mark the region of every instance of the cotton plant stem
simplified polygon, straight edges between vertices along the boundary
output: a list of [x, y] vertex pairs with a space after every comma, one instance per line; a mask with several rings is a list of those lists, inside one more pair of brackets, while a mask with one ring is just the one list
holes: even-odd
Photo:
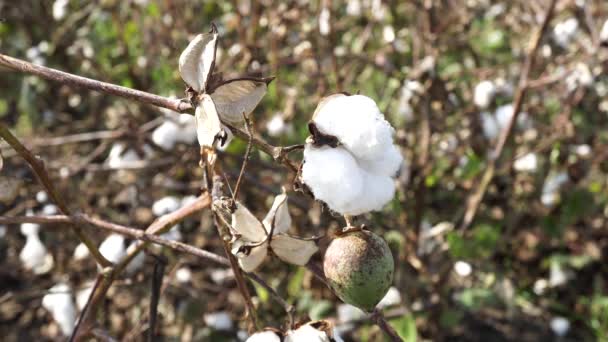
[[[0, 54], [0, 65], [16, 71], [35, 75], [51, 81], [75, 87], [82, 88], [109, 94], [134, 100], [138, 102], [172, 110], [179, 113], [194, 114], [194, 108], [189, 101], [165, 97], [133, 89], [72, 74], [55, 69], [33, 64], [19, 59], [2, 54]], [[252, 137], [252, 142], [256, 147], [293, 171], [297, 171], [297, 166], [287, 158], [283, 148], [271, 145], [259, 137]], [[247, 132], [241, 128], [232, 125], [228, 125], [235, 135], [242, 139], [249, 139]]]
[[390, 339], [393, 342], [403, 342], [403, 340], [386, 320], [380, 310], [376, 309], [372, 313], [370, 318]]
[[493, 150], [478, 187], [474, 191], [468, 198], [465, 213], [460, 228], [463, 230], [469, 227], [474, 219], [488, 187], [494, 176], [498, 161], [502, 154], [505, 146], [512, 133], [514, 127], [519, 114], [528, 89], [529, 74], [533, 66], [539, 45], [542, 38], [547, 29], [555, 10], [556, 0], [551, 0], [544, 17], [541, 25], [531, 38], [529, 43], [526, 57], [521, 72], [520, 77], [513, 101], [513, 110], [511, 118], [507, 124], [500, 133], [499, 138]]
[[[4, 124], [0, 123], [0, 136], [27, 162], [39, 181], [45, 189], [53, 203], [58, 207], [59, 211], [65, 215], [70, 215], [70, 211], [64, 201], [55, 188], [45, 168], [43, 161], [33, 155], [10, 131]], [[92, 239], [85, 234], [80, 225], [72, 224], [71, 228], [78, 237], [86, 246], [98, 264], [103, 267], [107, 267], [113, 265], [100, 252]]]

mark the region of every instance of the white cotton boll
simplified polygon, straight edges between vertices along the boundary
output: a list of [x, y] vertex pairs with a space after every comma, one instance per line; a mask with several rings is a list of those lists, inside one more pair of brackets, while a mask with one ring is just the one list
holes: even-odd
[[76, 319], [76, 309], [73, 302], [71, 292], [69, 286], [63, 283], [60, 283], [49, 289], [49, 293], [44, 296], [42, 300], [42, 306], [51, 313], [52, 317], [59, 326], [64, 336], [70, 336], [75, 325]]
[[354, 199], [354, 201], [348, 204], [341, 213], [349, 215], [359, 215], [367, 212], [380, 210], [394, 197], [395, 189], [394, 181], [391, 177], [370, 173], [362, 169], [363, 181], [363, 188], [361, 194]]
[[52, 8], [52, 12], [53, 18], [57, 21], [58, 21], [64, 18], [67, 12], [67, 8], [69, 4], [69, 0], [56, 0], [53, 4]]
[[249, 337], [246, 341], [247, 342], [281, 342], [281, 340], [279, 336], [275, 333], [271, 331], [262, 331], [264, 332], [259, 332], [255, 333]]
[[570, 329], [570, 322], [567, 318], [558, 316], [558, 317], [553, 318], [550, 323], [551, 330], [552, 330], [554, 334], [560, 337], [562, 337], [566, 335]]
[[285, 133], [287, 126], [281, 114], [276, 114], [268, 121], [266, 125], [267, 134], [273, 137], [277, 137]]
[[395, 33], [394, 29], [391, 25], [387, 25], [383, 27], [383, 40], [387, 43], [392, 43], [395, 39]]
[[[313, 121], [321, 132], [327, 134], [335, 136], [355, 158], [373, 163], [381, 161], [386, 158], [386, 154], [392, 152], [394, 128], [387, 122], [374, 101], [369, 97], [361, 95], [337, 96], [328, 99], [314, 117]], [[388, 158], [392, 162], [386, 165], [386, 174], [394, 174], [400, 166], [402, 158]]]
[[401, 295], [399, 291], [396, 287], [392, 286], [393, 287], [390, 287], [386, 294], [382, 299], [377, 305], [378, 308], [384, 308], [392, 306], [401, 304], [402, 300]]
[[91, 294], [93, 290], [94, 284], [93, 282], [90, 282], [85, 285], [85, 287], [81, 289], [76, 292], [76, 305], [79, 311], [82, 311], [86, 305]]
[[550, 266], [549, 283], [549, 287], [556, 287], [564, 285], [569, 281], [570, 275], [566, 271], [561, 263], [553, 261]]
[[542, 204], [548, 207], [552, 206], [558, 202], [560, 198], [560, 188], [567, 182], [569, 178], [567, 172], [560, 172], [558, 173], [550, 173], [545, 180], [543, 187], [541, 196], [541, 200]]
[[[128, 167], [136, 164], [141, 162], [142, 160], [137, 153], [132, 148], [125, 152], [126, 146], [122, 143], [115, 143], [112, 147], [108, 156], [105, 162], [110, 168], [118, 169]], [[144, 151], [145, 157], [152, 156], [152, 151], [149, 146], [145, 146]]]
[[218, 312], [215, 312], [204, 315], [204, 320], [205, 324], [215, 330], [224, 331], [229, 331], [233, 329], [233, 322], [230, 316], [227, 312], [222, 311]]
[[321, 35], [326, 36], [330, 33], [330, 12], [328, 8], [324, 7], [321, 11], [320, 15], [319, 16], [319, 31]]
[[[302, 168], [302, 179], [305, 184], [309, 186], [316, 199], [324, 201], [333, 210], [342, 213], [349, 208], [349, 204], [357, 200], [363, 188], [363, 177], [360, 169], [355, 160], [347, 151], [342, 148], [335, 148], [325, 147], [317, 148], [307, 144], [304, 151], [304, 164]], [[336, 186], [340, 186], [340, 191], [336, 191]]]
[[366, 171], [376, 174], [385, 176], [390, 177], [394, 176], [404, 161], [403, 157], [397, 146], [391, 144], [382, 153], [383, 158], [362, 158], [357, 160], [360, 167]]
[[[36, 231], [34, 230], [27, 231], [26, 235], [26, 242], [23, 248], [20, 252], [19, 257], [24, 267], [29, 270], [38, 275], [48, 273], [52, 268], [54, 264], [54, 260], [52, 254], [50, 254], [42, 243]], [[24, 230], [22, 224], [22, 233]]]
[[197, 140], [196, 126], [194, 116], [186, 114], [178, 114], [177, 119], [175, 114], [169, 114], [172, 116], [166, 118], [164, 122], [155, 129], [152, 134], [152, 141], [157, 145], [166, 150], [172, 149], [176, 143], [182, 143], [191, 144], [196, 142]]
[[166, 196], [157, 201], [153, 203], [152, 207], [152, 211], [155, 216], [159, 216], [170, 213], [177, 210], [181, 207], [181, 201], [177, 197], [173, 196]]
[[347, 6], [346, 11], [348, 15], [356, 17], [360, 16], [362, 11], [361, 10], [361, 0], [349, 0]]
[[461, 277], [468, 277], [472, 272], [472, 266], [468, 263], [464, 261], [456, 261], [454, 265], [454, 271]]
[[[39, 231], [40, 225], [35, 223], [25, 223], [21, 224], [20, 229], [21, 233], [27, 237], [28, 236], [33, 235], [37, 235]], [[29, 214], [27, 214], [27, 216], [32, 216]]]
[[326, 333], [315, 328], [307, 324], [302, 326], [295, 330], [291, 330], [287, 332], [285, 337], [284, 342], [330, 342], [330, 340]]
[[118, 263], [126, 255], [125, 240], [124, 236], [117, 234], [111, 234], [102, 242], [99, 248], [99, 252], [109, 261], [113, 263]]
[[3, 238], [6, 234], [6, 226], [4, 225], [0, 225], [0, 238]]
[[582, 144], [574, 146], [574, 151], [578, 156], [582, 158], [586, 158], [590, 156], [592, 151], [591, 147], [587, 144]]
[[180, 283], [187, 283], [191, 281], [192, 277], [192, 273], [190, 269], [186, 267], [182, 267], [177, 270], [175, 274], [175, 279]]
[[577, 33], [579, 23], [577, 19], [572, 17], [556, 24], [553, 30], [553, 38], [557, 44], [564, 48], [568, 46], [568, 45]]
[[485, 80], [476, 85], [474, 92], [474, 104], [478, 107], [483, 109], [488, 107], [491, 103], [496, 93], [496, 88], [493, 82], [488, 80]]
[[42, 213], [45, 215], [56, 215], [58, 212], [58, 208], [56, 205], [52, 204], [46, 204], [42, 209]]
[[40, 191], [36, 193], [36, 201], [41, 204], [47, 202], [48, 200], [48, 196], [46, 192], [44, 191]]
[[482, 128], [483, 133], [487, 140], [493, 140], [497, 138], [500, 131], [500, 128], [493, 114], [488, 112], [480, 112], [480, 117]]
[[[145, 262], [145, 252], [141, 251], [135, 255], [131, 261], [127, 266], [125, 270], [127, 274], [133, 274], [140, 270], [143, 266]], [[126, 250], [126, 255], [132, 253], [138, 246], [141, 242], [136, 241], [132, 242]]]
[[577, 63], [574, 69], [566, 78], [565, 81], [567, 89], [571, 92], [581, 87], [588, 87], [593, 84], [594, 78], [592, 73], [587, 64], [581, 63]]
[[542, 279], [540, 279], [536, 280], [533, 286], [533, 290], [535, 294], [540, 296], [541, 295], [545, 293], [549, 286], [548, 280], [540, 278]]
[[608, 43], [608, 20], [606, 20], [603, 24], [599, 37], [600, 37], [600, 41], [604, 43]]
[[538, 166], [538, 159], [536, 154], [534, 153], [529, 153], [515, 160], [513, 166], [516, 171], [523, 172], [533, 172], [537, 170]]
[[232, 270], [228, 268], [229, 269], [217, 269], [211, 270], [210, 275], [211, 278], [214, 283], [219, 284], [223, 284], [228, 281], [234, 279], [234, 274]]
[[88, 248], [84, 243], [79, 243], [76, 247], [73, 253], [73, 259], [77, 261], [86, 259], [86, 258], [90, 256], [90, 252]]
[[338, 318], [341, 323], [346, 323], [362, 319], [362, 318], [366, 317], [366, 313], [360, 309], [352, 305], [348, 304], [339, 304], [337, 307], [337, 314]]

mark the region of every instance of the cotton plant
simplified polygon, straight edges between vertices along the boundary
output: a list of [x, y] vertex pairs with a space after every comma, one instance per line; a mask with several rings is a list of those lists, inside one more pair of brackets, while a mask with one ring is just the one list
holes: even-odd
[[298, 326], [294, 329], [290, 329], [284, 332], [275, 330], [267, 330], [260, 332], [256, 332], [247, 339], [246, 342], [327, 342], [341, 342], [343, 341], [335, 332], [332, 326], [329, 322], [322, 320], [318, 321], [312, 321]]
[[253, 111], [267, 91], [267, 86], [274, 78], [266, 78], [244, 77], [232, 79], [224, 79], [220, 73], [213, 73], [216, 61], [218, 38], [217, 28], [213, 24], [211, 31], [206, 34], [199, 34], [193, 39], [179, 57], [179, 72], [182, 78], [188, 86], [187, 92], [192, 103], [195, 107], [195, 122], [198, 142], [201, 147], [202, 160], [212, 164], [215, 160], [214, 148], [225, 145], [230, 130], [223, 122], [234, 125], [243, 123], [245, 117]]
[[301, 172], [301, 180], [311, 191], [316, 199], [325, 202], [331, 210], [344, 215], [358, 215], [372, 211], [379, 211], [393, 198], [395, 191], [394, 178], [404, 159], [393, 140], [394, 130], [371, 98], [361, 95], [352, 95], [336, 94], [323, 99], [316, 109], [309, 126], [312, 135], [307, 141], [304, 151], [304, 162]]
[[194, 117], [187, 114], [178, 114], [176, 118], [175, 112], [171, 115], [166, 116], [162, 124], [157, 127], [152, 133], [151, 140], [157, 145], [166, 150], [172, 150], [176, 144], [179, 143], [191, 144], [197, 141], [197, 135]]
[[302, 266], [306, 265], [312, 256], [317, 252], [318, 248], [314, 240], [293, 237], [287, 234], [292, 222], [288, 209], [287, 195], [283, 193], [276, 197], [270, 210], [261, 222], [241, 203], [237, 201], [232, 216], [231, 226], [235, 233], [232, 243], [232, 253], [237, 257], [240, 267], [246, 272], [253, 272], [261, 266], [270, 251], [283, 261], [292, 264]]

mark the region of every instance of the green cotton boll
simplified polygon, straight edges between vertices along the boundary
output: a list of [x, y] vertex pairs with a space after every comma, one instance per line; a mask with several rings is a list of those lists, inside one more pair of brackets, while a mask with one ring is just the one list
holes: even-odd
[[324, 257], [324, 272], [329, 284], [339, 298], [346, 303], [353, 305], [370, 313], [385, 295], [392, 284], [394, 271], [394, 261], [388, 245], [382, 238], [371, 232], [363, 230], [356, 230], [344, 234], [334, 239], [328, 247]]

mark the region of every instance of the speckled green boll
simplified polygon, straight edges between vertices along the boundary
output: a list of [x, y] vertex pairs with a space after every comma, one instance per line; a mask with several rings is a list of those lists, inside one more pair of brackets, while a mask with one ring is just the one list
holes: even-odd
[[363, 230], [348, 232], [334, 239], [328, 247], [324, 257], [324, 273], [334, 291], [342, 301], [368, 312], [372, 311], [387, 292], [392, 283], [394, 270], [394, 261], [390, 250], [386, 242], [380, 237], [373, 233]]

